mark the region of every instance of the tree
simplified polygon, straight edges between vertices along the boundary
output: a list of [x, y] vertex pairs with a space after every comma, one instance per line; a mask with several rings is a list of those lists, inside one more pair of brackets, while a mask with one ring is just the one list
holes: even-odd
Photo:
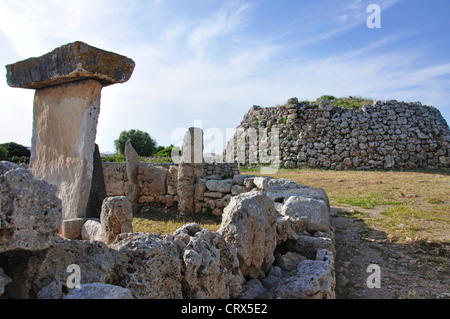
[[8, 150], [5, 148], [0, 146], [0, 161], [7, 160], [8, 158]]
[[152, 156], [155, 152], [157, 143], [148, 133], [138, 130], [133, 129], [128, 131], [122, 131], [118, 139], [114, 141], [115, 146], [118, 153], [124, 154], [124, 150], [126, 142], [129, 141], [139, 156], [148, 157]]
[[0, 144], [0, 148], [6, 149], [7, 153], [7, 160], [11, 162], [18, 163], [24, 163], [28, 164], [30, 159], [30, 155], [31, 153], [29, 149], [25, 146], [18, 144], [14, 142], [10, 142], [8, 143]]

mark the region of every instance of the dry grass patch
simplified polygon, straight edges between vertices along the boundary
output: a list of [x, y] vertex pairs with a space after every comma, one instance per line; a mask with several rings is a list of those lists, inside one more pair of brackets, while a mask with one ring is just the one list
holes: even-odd
[[[303, 185], [323, 188], [329, 196], [332, 205], [352, 208], [369, 226], [386, 232], [390, 237], [400, 241], [418, 237], [450, 242], [450, 172], [424, 170], [404, 171], [337, 171], [317, 169], [281, 169], [272, 177], [292, 179]], [[259, 175], [257, 169], [253, 170], [245, 170], [246, 174]]]

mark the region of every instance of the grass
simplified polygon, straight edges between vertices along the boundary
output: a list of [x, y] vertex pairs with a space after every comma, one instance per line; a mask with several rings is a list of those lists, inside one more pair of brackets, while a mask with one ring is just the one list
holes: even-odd
[[[354, 208], [351, 213], [344, 213], [363, 220], [368, 226], [385, 232], [387, 236], [402, 241], [417, 237], [438, 240], [450, 241], [450, 200], [448, 194], [450, 194], [450, 172], [446, 171], [416, 170], [401, 171], [397, 170], [363, 171], [337, 171], [305, 168], [306, 169], [280, 169], [272, 177], [292, 179], [303, 185], [322, 188], [326, 191], [332, 206], [349, 206]], [[246, 174], [260, 175], [258, 168], [249, 169], [245, 167], [242, 172]]]
[[199, 224], [203, 228], [213, 231], [217, 231], [221, 223], [221, 217], [218, 217], [211, 214], [197, 214], [189, 216], [180, 216], [176, 209], [165, 210], [161, 207], [157, 205], [149, 205], [149, 206], [142, 208], [141, 211], [135, 214], [133, 220], [133, 232], [145, 232], [159, 234], [163, 235], [172, 233], [183, 225], [194, 222]]
[[322, 100], [327, 98], [330, 102], [330, 106], [331, 105], [343, 108], [352, 109], [360, 109], [365, 105], [373, 105], [374, 101], [372, 99], [360, 97], [343, 97], [337, 98], [333, 96], [329, 95], [324, 95], [316, 100], [315, 102], [318, 103]]
[[[428, 238], [432, 240], [450, 241], [450, 178], [450, 172], [424, 170], [404, 171], [338, 171], [304, 168], [306, 169], [279, 169], [277, 173], [269, 176], [296, 180], [299, 184], [322, 188], [326, 191], [332, 206], [348, 206], [355, 208], [349, 212], [342, 213], [362, 220], [369, 227], [386, 233], [386, 237], [393, 238], [398, 241], [405, 241], [412, 238]], [[221, 218], [208, 214], [200, 214], [189, 216], [179, 216], [175, 210], [163, 211], [153, 207], [146, 207], [136, 214], [133, 223], [135, 232], [143, 231], [162, 234], [171, 233], [185, 224], [192, 222], [198, 222], [202, 227], [215, 231], [220, 227]], [[241, 174], [261, 175], [258, 168], [249, 169], [241, 166]]]
[[[158, 156], [156, 157], [140, 157], [140, 161], [146, 163], [160, 164], [169, 163], [173, 163], [172, 157], [168, 156]], [[112, 154], [101, 156], [101, 161], [104, 162], [108, 162], [125, 163], [126, 159], [124, 154], [116, 153], [117, 154]]]

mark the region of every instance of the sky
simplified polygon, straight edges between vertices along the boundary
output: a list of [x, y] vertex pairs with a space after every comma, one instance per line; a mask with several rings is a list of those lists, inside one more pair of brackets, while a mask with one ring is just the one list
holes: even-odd
[[[103, 88], [96, 140], [102, 153], [115, 152], [114, 141], [123, 130], [137, 129], [147, 132], [161, 145], [180, 145], [184, 133], [189, 127], [196, 126], [205, 129], [205, 151], [219, 153], [252, 105], [267, 107], [283, 104], [292, 96], [302, 100], [313, 100], [325, 94], [339, 97], [358, 96], [381, 100], [417, 101], [437, 108], [450, 124], [450, 1], [446, 0], [275, 0], [74, 0], [70, 1], [44, 0], [0, 0], [0, 65], [4, 66], [27, 58], [40, 56], [66, 43], [82, 41], [95, 47], [127, 56], [137, 63], [129, 82]], [[34, 90], [7, 87], [6, 69], [2, 66], [0, 86], [0, 143], [14, 142], [31, 147]], [[379, 5], [379, 15], [368, 9], [371, 4]], [[373, 29], [368, 21], [380, 23]]]

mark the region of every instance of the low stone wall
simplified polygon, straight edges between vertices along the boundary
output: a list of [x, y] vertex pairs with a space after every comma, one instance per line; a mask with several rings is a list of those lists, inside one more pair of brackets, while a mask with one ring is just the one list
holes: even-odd
[[[204, 163], [203, 175], [197, 177], [195, 185], [195, 204], [194, 213], [208, 212], [220, 216], [224, 208], [228, 203], [232, 194], [236, 195], [244, 191], [244, 187], [243, 180], [232, 179], [234, 176], [239, 174], [239, 165], [236, 163]], [[178, 184], [178, 165], [174, 164], [159, 164], [139, 163], [139, 168], [137, 177], [138, 181], [139, 191], [138, 203], [142, 204], [147, 203], [157, 203], [165, 205], [167, 207], [172, 207], [178, 203], [177, 182]], [[125, 196], [125, 188], [128, 181], [126, 170], [126, 163], [115, 163], [103, 162], [102, 164], [107, 196]]]

